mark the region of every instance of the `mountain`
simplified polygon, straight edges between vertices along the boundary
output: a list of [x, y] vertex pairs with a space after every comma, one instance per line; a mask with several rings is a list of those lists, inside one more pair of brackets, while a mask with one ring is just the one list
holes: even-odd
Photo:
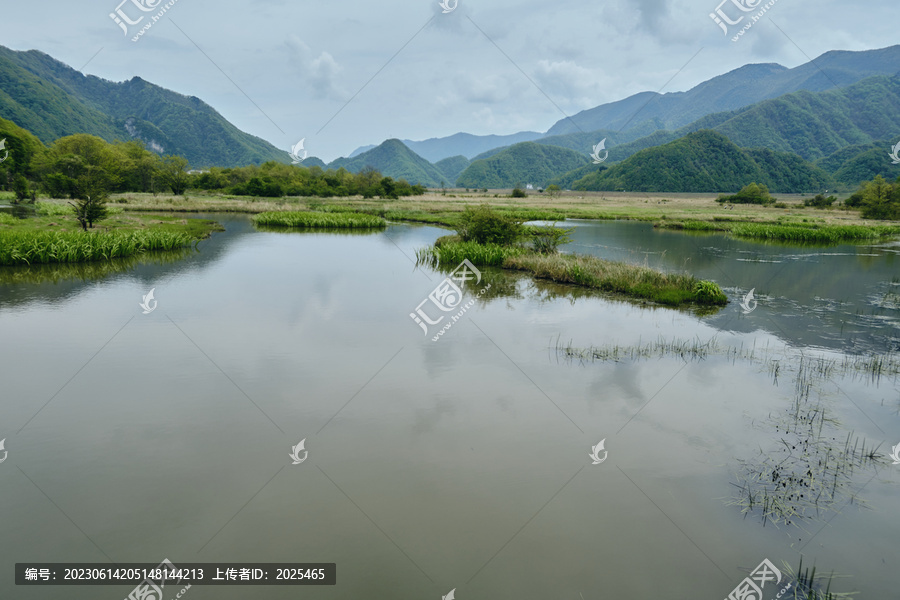
[[579, 167], [589, 162], [588, 153], [552, 146], [542, 145], [531, 142], [523, 142], [509, 147], [488, 158], [473, 161], [462, 173], [456, 181], [457, 187], [492, 188], [509, 188], [519, 184], [524, 185], [528, 183], [542, 185], [549, 179], [557, 175]]
[[803, 91], [760, 102], [737, 111], [709, 115], [676, 132], [682, 135], [690, 131], [711, 128], [724, 134], [736, 144], [746, 147], [765, 147], [775, 150], [795, 153], [808, 160], [816, 160], [832, 154], [846, 146], [869, 143], [881, 139], [900, 136], [900, 77], [875, 76], [842, 89], [817, 93]]
[[268, 161], [289, 162], [288, 154], [264, 140], [240, 131], [211, 107], [196, 97], [188, 97], [147, 82], [137, 77], [125, 82], [114, 82], [83, 74], [43, 53], [34, 50], [19, 52], [0, 46], [0, 116], [14, 121], [20, 126], [32, 132], [46, 145], [61, 137], [77, 133], [97, 135], [107, 141], [137, 139], [144, 141], [148, 148], [162, 154], [178, 154], [186, 157], [193, 168], [257, 164]]
[[440, 187], [442, 181], [446, 181], [446, 176], [435, 166], [411, 150], [398, 139], [388, 139], [377, 147], [351, 158], [339, 158], [326, 165], [330, 169], [338, 169], [342, 167], [351, 172], [357, 173], [367, 167], [371, 167], [379, 171], [382, 175], [391, 177], [395, 179], [404, 179], [411, 184], [419, 184], [429, 187]]
[[809, 62], [790, 69], [777, 64], [749, 64], [704, 82], [685, 92], [672, 92], [664, 94], [645, 92], [580, 112], [573, 116], [559, 121], [548, 130], [546, 135], [596, 131], [601, 129], [623, 131], [636, 127], [649, 125], [658, 129], [676, 129], [711, 113], [735, 110], [764, 100], [803, 90], [813, 92], [843, 87], [875, 75], [896, 75], [900, 64], [900, 45], [882, 49], [863, 51], [830, 51]]
[[834, 187], [832, 179], [826, 172], [795, 155], [764, 149], [741, 149], [721, 133], [709, 130], [701, 130], [687, 135], [672, 142], [638, 152], [624, 161], [601, 171], [592, 173], [572, 183], [572, 190], [612, 191], [617, 190], [654, 192], [735, 192], [751, 182], [765, 184], [772, 192], [791, 193], [818, 191]]
[[816, 165], [831, 174], [835, 180], [855, 189], [863, 181], [873, 180], [877, 175], [881, 175], [888, 180], [894, 180], [900, 176], [900, 164], [893, 164], [887, 152], [892, 148], [893, 143], [885, 140], [868, 144], [848, 146], [826, 157], [816, 161]]
[[446, 176], [446, 181], [451, 183], [451, 185], [455, 183], [461, 173], [469, 166], [470, 162], [465, 156], [459, 155], [452, 157], [448, 157], [433, 164]]

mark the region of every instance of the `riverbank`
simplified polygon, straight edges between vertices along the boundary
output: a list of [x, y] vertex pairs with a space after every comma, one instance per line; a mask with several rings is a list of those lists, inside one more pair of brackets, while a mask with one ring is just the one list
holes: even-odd
[[781, 207], [746, 204], [727, 205], [715, 202], [717, 194], [675, 194], [608, 192], [563, 192], [557, 199], [531, 190], [525, 198], [510, 198], [508, 190], [493, 190], [487, 193], [447, 190], [446, 194], [437, 191], [397, 200], [367, 199], [360, 197], [322, 198], [295, 197], [275, 198], [259, 198], [201, 193], [190, 191], [184, 196], [160, 195], [132, 193], [115, 195], [111, 201], [127, 211], [160, 212], [234, 212], [255, 214], [270, 211], [313, 211], [334, 212], [352, 211], [371, 214], [395, 221], [418, 222], [452, 227], [459, 214], [465, 207], [486, 203], [499, 212], [531, 220], [550, 220], [577, 219], [611, 220], [618, 219], [658, 222], [738, 222], [789, 225], [794, 224], [882, 226], [891, 222], [861, 219], [858, 210], [835, 207], [824, 209], [804, 207], [802, 195], [774, 195]]

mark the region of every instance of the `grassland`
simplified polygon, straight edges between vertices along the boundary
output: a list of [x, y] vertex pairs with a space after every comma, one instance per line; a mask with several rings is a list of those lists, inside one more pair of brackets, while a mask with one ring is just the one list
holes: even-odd
[[222, 227], [213, 221], [198, 219], [184, 219], [176, 216], [142, 215], [113, 210], [110, 217], [98, 223], [87, 232], [81, 230], [71, 211], [62, 210], [66, 204], [59, 202], [48, 202], [40, 213], [25, 220], [0, 212], [0, 265], [19, 265], [103, 261], [155, 251], [172, 250], [188, 246]]

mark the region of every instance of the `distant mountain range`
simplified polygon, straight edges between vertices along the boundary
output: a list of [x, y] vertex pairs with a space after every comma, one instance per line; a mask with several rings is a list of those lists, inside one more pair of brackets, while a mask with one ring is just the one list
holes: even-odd
[[46, 145], [61, 137], [77, 133], [93, 134], [107, 141], [141, 139], [150, 149], [163, 154], [183, 155], [194, 168], [259, 164], [267, 161], [290, 162], [288, 155], [263, 139], [240, 131], [211, 107], [199, 99], [172, 92], [136, 77], [126, 82], [114, 82], [83, 74], [43, 53], [34, 50], [19, 52], [0, 46], [0, 115], [33, 133]]
[[450, 156], [461, 155], [471, 159], [484, 152], [523, 141], [535, 141], [552, 136], [603, 131], [603, 137], [618, 136], [616, 143], [624, 143], [652, 134], [655, 130], [677, 129], [710, 114], [736, 110], [764, 100], [803, 90], [815, 92], [844, 87], [875, 75], [895, 76], [900, 72], [900, 45], [882, 49], [862, 51], [830, 51], [807, 63], [791, 68], [772, 63], [747, 65], [706, 81], [685, 92], [656, 93], [643, 92], [589, 109], [558, 121], [543, 134], [523, 132], [506, 136], [479, 136], [461, 133], [418, 142], [403, 140], [411, 149], [433, 162]]
[[[570, 189], [673, 191], [733, 191], [749, 178], [782, 192], [855, 185], [878, 174], [893, 178], [900, 174], [900, 165], [891, 165], [885, 152], [900, 136], [900, 45], [884, 49], [860, 52], [829, 51], [811, 63], [791, 69], [772, 64], [746, 66], [703, 83], [686, 92], [662, 94], [642, 93], [588, 110], [554, 124], [547, 133], [525, 132], [504, 136], [476, 136], [464, 133], [421, 141], [391, 139], [326, 164], [312, 156], [302, 162], [303, 167], [359, 171], [372, 167], [387, 176], [430, 187], [504, 188], [531, 183], [538, 187], [554, 183]], [[0, 116], [33, 133], [45, 144], [72, 133], [90, 133], [110, 141], [140, 139], [154, 152], [185, 155], [193, 168], [238, 166], [272, 161], [290, 163], [289, 155], [261, 139], [240, 131], [198, 98], [184, 96], [137, 78], [118, 83], [84, 75], [38, 51], [16, 52], [0, 46]], [[602, 165], [592, 164], [587, 153], [603, 138], [610, 155]], [[715, 158], [717, 152], [730, 158], [725, 163]]]

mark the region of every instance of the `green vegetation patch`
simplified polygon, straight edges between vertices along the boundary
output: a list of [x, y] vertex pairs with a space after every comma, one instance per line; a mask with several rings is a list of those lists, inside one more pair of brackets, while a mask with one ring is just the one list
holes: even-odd
[[417, 256], [419, 264], [426, 264], [433, 267], [442, 266], [455, 266], [467, 259], [475, 265], [484, 266], [503, 266], [505, 261], [511, 257], [520, 255], [526, 252], [524, 248], [513, 246], [504, 246], [492, 243], [482, 244], [471, 241], [464, 242], [460, 241], [445, 241], [432, 247], [417, 250]]
[[253, 221], [258, 225], [304, 228], [381, 228], [386, 226], [386, 221], [378, 216], [366, 214], [346, 212], [319, 212], [315, 211], [277, 212], [273, 211], [261, 213], [253, 217]]
[[820, 243], [833, 243], [849, 241], [873, 241], [894, 235], [900, 234], [900, 226], [878, 226], [870, 227], [854, 225], [828, 226], [809, 226], [797, 224], [788, 225], [772, 224], [740, 223], [732, 225], [728, 229], [736, 236], [777, 241]]
[[667, 274], [650, 268], [605, 260], [590, 256], [562, 255], [546, 255], [532, 253], [508, 257], [502, 265], [507, 268], [528, 271], [536, 277], [564, 283], [571, 283], [603, 291], [623, 294], [673, 306], [691, 303], [714, 305], [727, 305], [727, 297], [717, 284], [707, 281], [702, 281], [685, 274]]
[[194, 242], [195, 238], [185, 233], [169, 231], [152, 230], [140, 231], [109, 231], [88, 233], [78, 232], [17, 230], [0, 230], [0, 265], [40, 264], [53, 263], [72, 263], [126, 257], [143, 252], [159, 250], [171, 250], [187, 246]]

